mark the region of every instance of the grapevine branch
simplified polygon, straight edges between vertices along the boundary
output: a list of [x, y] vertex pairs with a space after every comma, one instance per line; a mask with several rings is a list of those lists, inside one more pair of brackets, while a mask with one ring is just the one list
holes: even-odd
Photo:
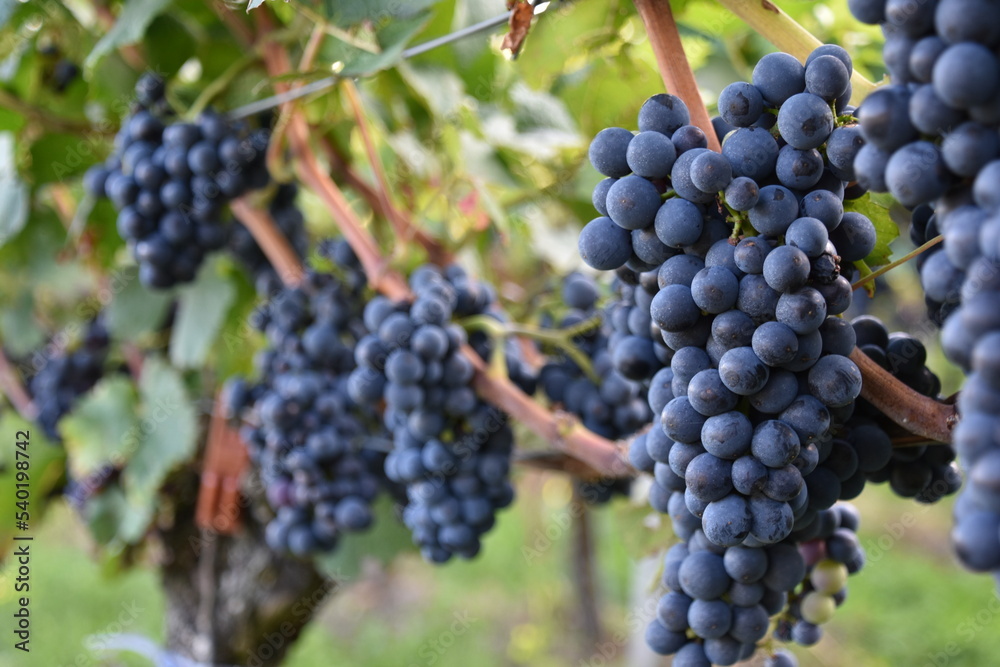
[[129, 374], [136, 383], [140, 381], [144, 364], [144, 359], [142, 351], [138, 346], [130, 342], [126, 342], [122, 344], [122, 351], [125, 363], [129, 370]]
[[622, 449], [616, 444], [584, 428], [580, 422], [567, 413], [553, 413], [523, 393], [509, 379], [490, 375], [485, 363], [471, 348], [465, 347], [464, 352], [476, 368], [474, 387], [478, 395], [486, 401], [518, 419], [523, 424], [550, 442], [562, 451], [592, 467], [603, 476], [611, 478], [633, 476], [634, 471], [625, 460]]
[[318, 142], [324, 154], [335, 177], [348, 185], [350, 189], [366, 201], [373, 212], [376, 216], [388, 218], [388, 214], [383, 205], [383, 200], [373, 186], [366, 181], [358, 172], [353, 169], [348, 160], [334, 143], [328, 137], [320, 137]]
[[[321, 197], [334, 215], [342, 232], [358, 258], [371, 285], [377, 290], [395, 299], [404, 298], [408, 292], [405, 282], [397, 275], [388, 271], [375, 243], [353, 211], [343, 193], [322, 169], [309, 143], [309, 128], [304, 118], [296, 112], [293, 102], [288, 102], [283, 113], [288, 116], [287, 133], [294, 154], [301, 158], [295, 162], [300, 178]], [[288, 56], [281, 44], [269, 38], [264, 45], [265, 62], [273, 77], [277, 79], [292, 71]], [[270, 33], [272, 27], [269, 16], [264, 12], [258, 12], [256, 16], [262, 28], [261, 34]], [[275, 86], [279, 93], [289, 92], [288, 84], [276, 82]]]
[[896, 424], [913, 434], [941, 443], [950, 443], [952, 439], [952, 432], [959, 419], [956, 405], [942, 403], [932, 398], [922, 395], [901, 382], [859, 349], [855, 348], [850, 356], [861, 372], [863, 379], [861, 397], [870, 402]]
[[[808, 31], [769, 0], [718, 0], [719, 3], [739, 17], [778, 49], [796, 57], [803, 62], [816, 47], [822, 43]], [[855, 70], [851, 78], [853, 94], [851, 100], [852, 104], [858, 104], [875, 88], [875, 84]]]
[[[563, 472], [585, 481], [596, 481], [608, 479], [593, 468], [579, 460], [560, 451], [515, 450], [514, 461], [520, 465], [537, 469]], [[630, 471], [629, 476], [634, 475], [634, 471]]]
[[296, 165], [300, 178], [315, 192], [319, 194], [333, 214], [344, 236], [356, 254], [372, 287], [393, 299], [402, 299], [408, 297], [409, 291], [402, 277], [388, 269], [373, 240], [351, 208], [349, 203], [341, 191], [320, 166], [308, 140], [308, 126], [300, 115], [293, 112], [290, 119], [289, 134], [293, 152], [298, 159]]
[[[508, 379], [489, 374], [486, 363], [467, 345], [462, 350], [475, 369], [474, 388], [483, 399], [513, 417], [552, 443], [563, 452], [594, 468], [597, 474], [606, 477], [634, 476], [634, 471], [625, 460], [619, 445], [586, 429], [571, 415], [551, 412], [525, 394]], [[373, 287], [392, 299], [404, 299], [412, 296], [402, 276], [388, 269], [374, 241], [352, 210], [341, 192], [321, 167], [309, 141], [309, 127], [300, 112], [290, 108], [289, 139], [301, 179], [324, 199], [346, 239], [357, 255]], [[287, 55], [281, 46], [272, 40], [264, 46], [265, 62], [272, 77], [278, 79], [291, 71]], [[257, 223], [247, 227], [264, 250], [274, 242], [274, 234], [258, 234], [264, 226], [271, 226], [275, 234], [280, 234], [265, 216], [258, 216]], [[257, 12], [264, 33], [268, 32], [270, 20], [265, 12]]]
[[273, 221], [268, 213], [253, 206], [245, 196], [231, 202], [230, 206], [234, 214], [249, 230], [282, 280], [287, 285], [298, 285], [304, 274], [303, 267], [292, 247]]
[[678, 28], [673, 16], [669, 0], [634, 0], [634, 4], [645, 26], [667, 91], [679, 97], [685, 102], [692, 117], [692, 123], [702, 129], [708, 139], [708, 148], [717, 152], [722, 150], [703, 101], [693, 72], [688, 61], [682, 45]]
[[356, 86], [352, 80], [346, 79], [343, 84], [350, 105], [375, 179], [374, 191], [380, 201], [381, 207], [400, 240], [414, 240], [426, 250], [431, 261], [439, 265], [449, 264], [452, 258], [439, 244], [404, 215], [392, 202], [389, 186], [381, 160], [373, 140], [371, 130]]

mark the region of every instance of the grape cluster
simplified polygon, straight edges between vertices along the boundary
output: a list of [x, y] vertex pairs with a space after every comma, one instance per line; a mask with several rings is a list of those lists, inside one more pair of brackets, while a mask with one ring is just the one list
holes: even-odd
[[979, 0], [934, 0], [922, 3], [907, 3], [894, 0], [850, 0], [851, 10], [860, 21], [881, 25], [886, 40], [883, 55], [894, 84], [872, 92], [857, 111], [861, 133], [866, 143], [856, 156], [855, 169], [858, 181], [874, 192], [891, 192], [901, 204], [912, 209], [911, 237], [914, 242], [926, 242], [942, 233], [946, 240], [920, 262], [921, 276], [932, 320], [940, 324], [951, 318], [954, 322], [944, 344], [953, 348], [955, 361], [967, 366], [971, 345], [960, 351], [972, 335], [961, 335], [963, 317], [948, 318], [965, 299], [983, 290], [981, 285], [996, 273], [1000, 250], [997, 242], [999, 227], [987, 223], [1000, 204], [996, 193], [1000, 182], [1000, 61], [998, 57], [1000, 6]]
[[[996, 436], [1000, 409], [1000, 321], [984, 332], [977, 332], [970, 362], [972, 371], [962, 388], [958, 403], [962, 418], [954, 431], [954, 442], [967, 482], [954, 506], [954, 524], [952, 540], [960, 561], [969, 569], [979, 572], [992, 572], [1000, 585], [1000, 496], [996, 493], [1000, 486], [1000, 449]], [[983, 305], [978, 298], [962, 305], [962, 313], [971, 312], [971, 308]], [[983, 319], [996, 318], [997, 312], [979, 314]], [[989, 294], [997, 299], [997, 292]]]
[[[674, 655], [674, 665], [730, 665], [750, 657], [767, 634], [773, 617], [777, 619], [774, 635], [776, 640], [810, 646], [818, 642], [822, 634], [821, 626], [846, 599], [846, 580], [864, 566], [864, 554], [856, 535], [859, 517], [851, 505], [840, 504], [822, 511], [817, 518], [820, 528], [812, 539], [799, 543], [787, 540], [760, 549], [741, 546], [724, 547], [714, 543], [700, 530], [695, 530], [685, 542], [672, 546], [664, 558], [663, 584], [669, 591], [659, 600], [656, 619], [647, 626], [646, 641], [657, 653]], [[796, 665], [792, 655], [784, 653], [785, 664]]]
[[494, 525], [496, 511], [512, 503], [514, 492], [509, 480], [513, 434], [506, 417], [482, 401], [471, 388], [476, 368], [465, 355], [467, 335], [454, 319], [481, 316], [500, 318], [492, 288], [469, 277], [458, 265], [443, 270], [426, 264], [411, 273], [410, 286], [415, 296], [411, 302], [395, 302], [381, 296], [373, 298], [364, 309], [364, 323], [369, 333], [359, 340], [355, 349], [356, 369], [349, 375], [348, 392], [358, 404], [369, 405], [385, 400], [384, 424], [392, 435], [392, 450], [384, 461], [387, 478], [406, 486], [409, 502], [402, 516], [426, 559], [441, 564], [456, 555], [470, 559], [479, 552], [481, 536]]
[[890, 0], [850, 0], [851, 10], [860, 21], [881, 25], [886, 38], [883, 56], [893, 84], [872, 92], [858, 111], [862, 134], [868, 143], [858, 156], [856, 167], [859, 178], [873, 190], [890, 192], [904, 205], [910, 207], [936, 200], [960, 181], [976, 179], [989, 163], [1000, 157], [1000, 140], [996, 134], [1000, 118], [1000, 62], [996, 53], [1000, 43], [1000, 6], [979, 0], [933, 0], [917, 4]]
[[[38, 411], [36, 420], [48, 438], [55, 442], [61, 442], [58, 426], [61, 419], [71, 411], [78, 400], [98, 383], [104, 375], [110, 348], [110, 337], [100, 315], [88, 324], [78, 345], [71, 351], [61, 349], [45, 359], [28, 383], [28, 390]], [[87, 502], [118, 477], [120, 470], [112, 466], [104, 466], [80, 479], [68, 477], [62, 494], [74, 508], [81, 512]]]
[[865, 555], [856, 534], [860, 520], [857, 510], [851, 504], [840, 503], [822, 512], [817, 522], [818, 528], [816, 537], [799, 545], [799, 552], [803, 556], [806, 572], [800, 586], [789, 595], [788, 609], [779, 616], [774, 635], [777, 640], [808, 646], [816, 644], [822, 637], [822, 625], [831, 620], [835, 611], [846, 599], [848, 577], [860, 571], [865, 563]]
[[102, 320], [98, 318], [89, 323], [77, 348], [73, 351], [61, 350], [49, 357], [29, 381], [28, 389], [38, 410], [37, 421], [47, 436], [54, 441], [62, 440], [58, 432], [58, 423], [63, 416], [70, 412], [78, 399], [92, 388], [102, 378], [109, 350], [110, 338]]
[[[630, 305], [635, 288], [627, 285], [618, 285], [619, 297], [608, 309], [607, 317], [603, 317], [597, 303], [599, 291], [593, 280], [580, 274], [570, 274], [563, 283], [562, 298], [570, 309], [557, 324], [562, 330], [593, 321], [600, 323], [576, 338], [574, 344], [590, 360], [592, 373], [588, 375], [569, 357], [553, 354], [539, 372], [540, 383], [546, 397], [580, 419], [586, 428], [609, 439], [617, 439], [631, 435], [650, 422], [652, 415], [648, 406], [645, 386], [641, 381], [658, 362], [652, 355], [653, 345], [648, 339], [648, 308], [646, 312], [645, 338], [639, 338], [627, 332], [619, 335], [613, 331], [608, 321], [627, 320], [630, 311], [640, 315], [645, 311]], [[627, 338], [636, 338], [641, 352], [637, 353], [627, 350], [633, 342]], [[634, 379], [622, 374], [622, 370], [629, 371]], [[621, 351], [616, 359], [614, 349]]]
[[[235, 224], [232, 228], [229, 238], [229, 247], [232, 252], [244, 266], [255, 284], [258, 294], [265, 295], [273, 294], [281, 289], [281, 279], [248, 229], [243, 224]], [[269, 212], [278, 229], [289, 242], [297, 257], [302, 261], [308, 253], [309, 241], [303, 215], [296, 205], [298, 186], [293, 183], [278, 185], [269, 205]]]
[[[864, 471], [868, 480], [876, 483], [887, 482], [897, 495], [926, 503], [936, 502], [945, 496], [955, 493], [961, 485], [961, 477], [956, 464], [954, 451], [949, 445], [917, 442], [908, 447], [893, 448], [891, 437], [886, 430], [891, 425], [876, 407], [862, 399], [857, 402], [855, 413], [844, 427], [842, 437], [864, 445], [856, 448], [859, 471]], [[927, 351], [923, 344], [912, 336], [899, 332], [890, 334], [882, 322], [872, 316], [860, 316], [852, 321], [859, 349], [912, 389], [926, 396], [939, 398], [941, 381], [926, 367]]]
[[[669, 348], [669, 365], [654, 372], [646, 395], [654, 415], [651, 429], [631, 442], [630, 459], [636, 468], [654, 473], [649, 504], [670, 516], [687, 552], [675, 565], [694, 559], [691, 572], [666, 581], [670, 592], [701, 600], [685, 618], [699, 640], [659, 623], [650, 625], [649, 644], [660, 653], [677, 653], [674, 660], [730, 664], [748, 656], [805, 572], [797, 544], [817, 537], [822, 519], [838, 499], [862, 490], [864, 472], [834, 467], [834, 427], [849, 420], [861, 387], [861, 374], [848, 357], [856, 345], [854, 329], [839, 317], [851, 304], [853, 263], [867, 258], [877, 239], [871, 220], [844, 207], [845, 197], [861, 194], [847, 189], [852, 160], [861, 144], [856, 126], [833, 114], [849, 108], [851, 59], [842, 48], [826, 45], [815, 50], [804, 66], [786, 54], [767, 55], [754, 69], [753, 82], [730, 84], [720, 97], [722, 152], [717, 154], [690, 140], [689, 115], [682, 101], [666, 94], [651, 97], [638, 113], [639, 134], [613, 127], [598, 133], [590, 147], [591, 162], [607, 178], [594, 189], [594, 204], [601, 215], [582, 230], [578, 246], [583, 260], [600, 271], [623, 266], [640, 273], [639, 284], [649, 286], [649, 331]], [[742, 609], [735, 634], [720, 621], [733, 606], [723, 598], [732, 582], [721, 566], [726, 550], [764, 564], [775, 581], [765, 605], [756, 590]]]
[[137, 85], [137, 103], [115, 138], [115, 150], [105, 163], [91, 168], [84, 177], [85, 188], [92, 196], [109, 198], [118, 212], [117, 227], [139, 265], [139, 276], [142, 283], [150, 288], [163, 289], [193, 280], [205, 255], [226, 246], [228, 230], [223, 209], [228, 202], [249, 190], [263, 187], [269, 181], [265, 161], [269, 130], [262, 129], [251, 132], [241, 124], [235, 124], [222, 115], [209, 111], [202, 114], [195, 123], [170, 122], [163, 81], [147, 74]]
[[286, 550], [298, 555], [334, 549], [342, 532], [366, 530], [373, 522], [372, 503], [383, 486], [383, 464], [389, 439], [370, 404], [354, 402], [348, 390], [349, 378], [354, 367], [354, 347], [367, 331], [362, 320], [366, 285], [361, 268], [347, 244], [340, 240], [327, 248], [343, 278], [326, 273], [308, 271], [301, 285], [281, 291], [255, 313], [253, 324], [267, 335], [268, 347], [255, 359], [260, 381], [252, 386], [241, 380], [230, 381], [226, 392], [228, 409], [232, 417], [242, 416], [247, 425], [241, 431], [275, 514], [266, 531], [267, 542], [274, 550]]
[[940, 231], [944, 238], [943, 248], [922, 261], [921, 278], [930, 305], [941, 304], [942, 345], [947, 356], [969, 373], [958, 402], [962, 418], [954, 432], [954, 443], [968, 482], [954, 507], [955, 523], [952, 538], [960, 560], [970, 569], [1000, 574], [1000, 507], [995, 490], [1000, 487], [1000, 453], [995, 434], [1000, 396], [1000, 363], [997, 351], [1000, 340], [1000, 223], [996, 216], [1000, 203], [1000, 5], [980, 0], [940, 0], [919, 4], [880, 0], [850, 0], [851, 10], [861, 21], [880, 24], [887, 39], [883, 54], [895, 85], [873, 92], [858, 111], [862, 133], [868, 142], [856, 160], [856, 174], [874, 190], [890, 191], [904, 206], [913, 207], [914, 240], [928, 240]]
[[653, 298], [660, 288], [653, 272], [637, 273], [626, 267], [618, 270], [612, 285], [614, 297], [606, 309], [605, 317], [610, 322], [611, 330], [608, 336], [608, 345], [615, 371], [629, 379], [647, 385], [659, 370], [670, 364], [674, 351], [668, 346], [652, 321], [650, 307]]
[[[940, 328], [950, 314], [957, 309], [961, 301], [961, 289], [965, 276], [965, 272], [955, 267], [949, 259], [943, 245], [936, 244], [916, 257], [915, 265], [919, 273], [929, 319]], [[933, 206], [925, 203], [913, 208], [910, 217], [909, 235], [913, 244], [919, 247], [939, 236], [938, 222]]]

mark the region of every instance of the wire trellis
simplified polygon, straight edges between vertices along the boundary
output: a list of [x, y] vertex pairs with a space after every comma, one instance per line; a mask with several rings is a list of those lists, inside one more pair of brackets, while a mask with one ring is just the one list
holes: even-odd
[[[231, 110], [228, 114], [233, 119], [245, 118], [306, 96], [329, 89], [343, 78], [338, 75], [332, 75], [288, 91], [265, 98]], [[509, 11], [458, 30], [448, 34], [408, 48], [402, 51], [400, 58], [405, 60], [468, 37], [491, 30], [507, 23], [513, 11]], [[545, 1], [534, 3], [533, 15], [538, 16], [545, 12], [551, 3]]]

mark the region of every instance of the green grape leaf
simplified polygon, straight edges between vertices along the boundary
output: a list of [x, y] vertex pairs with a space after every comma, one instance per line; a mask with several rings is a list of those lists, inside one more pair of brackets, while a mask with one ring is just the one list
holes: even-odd
[[184, 63], [195, 54], [196, 45], [195, 41], [187, 27], [177, 19], [168, 14], [164, 14], [154, 19], [146, 31], [144, 43], [149, 65], [153, 70], [169, 77], [176, 73]]
[[111, 485], [87, 501], [84, 507], [84, 516], [91, 534], [98, 543], [107, 546], [116, 543], [137, 543], [145, 534], [155, 512], [155, 498], [146, 499], [143, 503], [131, 497], [118, 485]]
[[100, 40], [91, 51], [85, 61], [85, 66], [89, 71], [107, 54], [122, 46], [133, 44], [141, 40], [151, 22], [170, 4], [170, 0], [126, 0], [125, 4], [114, 25]]
[[112, 275], [111, 288], [114, 292], [114, 297], [105, 312], [106, 321], [110, 331], [117, 340], [134, 341], [141, 337], [157, 331], [163, 322], [166, 312], [173, 299], [172, 294], [157, 290], [150, 290], [140, 283], [136, 269], [132, 268]]
[[354, 579], [360, 574], [363, 562], [367, 559], [374, 559], [384, 564], [391, 562], [399, 553], [416, 551], [409, 532], [397, 517], [394, 502], [384, 497], [375, 502], [373, 509], [376, 521], [370, 530], [360, 533], [351, 533], [342, 535], [336, 549], [332, 553], [316, 557], [316, 563], [320, 570], [332, 578], [338, 579]]
[[81, 155], [80, 148], [82, 141], [80, 137], [75, 135], [50, 132], [40, 136], [30, 147], [31, 161], [30, 173], [36, 184], [40, 184], [65, 180], [83, 172], [90, 166], [92, 158]]
[[10, 109], [4, 108], [0, 110], [0, 131], [7, 131], [16, 132], [22, 129], [26, 123], [25, 117], [21, 114]]
[[424, 11], [441, 0], [410, 0], [404, 3], [397, 0], [342, 0], [334, 3], [326, 3], [330, 9], [329, 17], [333, 22], [342, 27], [349, 27], [364, 22], [369, 22], [379, 25], [385, 25], [401, 19], [406, 20], [422, 15]]
[[[0, 451], [0, 499], [6, 507], [13, 508], [16, 500], [17, 483], [28, 483], [29, 500], [27, 506], [29, 531], [33, 531], [39, 524], [45, 513], [52, 490], [56, 488], [63, 476], [65, 467], [65, 450], [47, 440], [42, 430], [29, 423], [12, 411], [5, 411], [0, 418], [0, 432], [7, 441]], [[16, 532], [13, 520], [0, 522], [0, 554], [6, 553]], [[20, 482], [17, 478], [17, 463], [27, 461], [29, 465], [27, 482]], [[17, 446], [17, 442], [28, 442], [24, 449]], [[28, 434], [24, 439], [21, 434]]]
[[134, 386], [125, 376], [118, 375], [103, 378], [88, 394], [81, 399], [73, 411], [60, 422], [60, 429], [74, 477], [82, 477], [97, 472], [105, 465], [122, 466], [132, 456], [141, 436], [140, 425], [137, 418], [137, 398]]
[[892, 252], [889, 244], [899, 235], [898, 226], [891, 218], [887, 207], [875, 202], [870, 195], [867, 193], [860, 198], [846, 201], [844, 205], [845, 212], [851, 211], [863, 214], [871, 221], [875, 228], [877, 236], [875, 247], [869, 255], [864, 260], [869, 267], [875, 268], [888, 263]]
[[219, 274], [218, 261], [204, 263], [195, 282], [181, 290], [178, 311], [170, 345], [170, 360], [176, 367], [193, 368], [203, 365], [213, 344], [220, 332], [227, 313], [236, 295], [234, 286]]
[[12, 301], [4, 304], [4, 308], [0, 312], [0, 337], [6, 350], [15, 356], [19, 357], [31, 354], [35, 349], [44, 343], [45, 334], [39, 325], [35, 317], [35, 299], [33, 293], [29, 291], [24, 291], [14, 297]]
[[389, 67], [398, 61], [407, 44], [426, 24], [427, 14], [420, 13], [415, 16], [405, 18], [399, 17], [389, 21], [381, 20], [376, 23], [374, 32], [367, 34], [373, 43], [370, 49], [364, 49], [344, 41], [333, 39], [327, 39], [322, 50], [322, 57], [329, 62], [340, 62], [344, 64], [339, 73], [344, 76], [359, 76], [369, 74]]
[[138, 438], [135, 451], [122, 474], [122, 483], [129, 497], [149, 498], [156, 495], [159, 488], [170, 472], [179, 464], [192, 457], [196, 450], [198, 438], [198, 418], [183, 383], [180, 373], [160, 358], [155, 357], [145, 360], [139, 389], [142, 400], [140, 425], [142, 435]]

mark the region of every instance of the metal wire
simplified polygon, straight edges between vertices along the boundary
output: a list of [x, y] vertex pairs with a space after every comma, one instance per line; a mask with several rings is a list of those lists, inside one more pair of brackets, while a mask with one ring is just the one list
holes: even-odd
[[[332, 87], [342, 78], [337, 75], [332, 75], [279, 94], [259, 100], [237, 108], [229, 112], [228, 116], [234, 119], [245, 118], [289, 102]], [[401, 59], [408, 59], [465, 38], [506, 24], [513, 12], [509, 11], [500, 15], [406, 49], [401, 54]], [[534, 16], [540, 15], [546, 11], [550, 3], [546, 1], [534, 3]]]

